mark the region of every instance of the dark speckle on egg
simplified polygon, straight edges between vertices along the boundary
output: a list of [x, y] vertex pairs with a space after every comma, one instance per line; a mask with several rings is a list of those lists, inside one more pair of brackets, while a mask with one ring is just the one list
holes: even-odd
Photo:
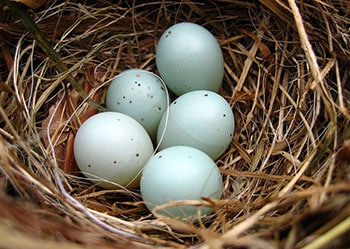
[[171, 31], [169, 30], [166, 35], [166, 39], [167, 38], [171, 35]]

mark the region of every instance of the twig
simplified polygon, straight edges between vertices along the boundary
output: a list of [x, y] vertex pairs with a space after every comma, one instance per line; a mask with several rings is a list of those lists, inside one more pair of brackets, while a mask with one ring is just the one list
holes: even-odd
[[320, 236], [316, 239], [304, 247], [302, 248], [305, 249], [317, 249], [322, 248], [326, 245], [330, 243], [331, 241], [335, 239], [342, 234], [343, 234], [349, 231], [350, 229], [350, 217], [348, 217], [348, 218], [341, 222], [333, 228], [321, 236]]
[[297, 31], [298, 31], [302, 49], [304, 50], [308, 63], [310, 67], [312, 76], [314, 79], [314, 83], [311, 87], [311, 89], [317, 89], [320, 95], [325, 103], [325, 107], [327, 110], [331, 120], [334, 123], [336, 123], [336, 116], [334, 106], [330, 105], [332, 101], [327, 91], [323, 85], [323, 77], [317, 62], [317, 59], [314, 51], [308, 38], [308, 36], [304, 26], [302, 17], [296, 4], [295, 0], [288, 0], [291, 9], [295, 20]]
[[298, 31], [301, 44], [302, 48], [304, 51], [308, 62], [310, 66], [311, 72], [316, 84], [319, 84], [322, 80], [322, 79], [319, 67], [317, 61], [316, 56], [309, 41], [305, 28], [303, 24], [303, 20], [300, 13], [298, 8], [295, 2], [295, 0], [288, 0], [288, 2], [292, 11], [295, 20], [297, 31]]

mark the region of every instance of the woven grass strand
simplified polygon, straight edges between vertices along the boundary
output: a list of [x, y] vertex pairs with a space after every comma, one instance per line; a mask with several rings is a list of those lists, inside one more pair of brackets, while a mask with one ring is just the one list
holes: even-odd
[[[15, 249], [23, 247], [23, 242], [34, 247], [40, 243], [59, 248], [63, 245], [91, 248], [251, 248], [299, 248], [346, 247], [350, 242], [346, 235], [349, 230], [348, 219], [350, 166], [350, 89], [348, 83], [350, 79], [349, 59], [350, 53], [350, 6], [347, 1], [276, 1], [242, 1], [220, 0], [202, 2], [198, 1], [109, 1], [57, 1], [53, 0], [35, 10], [24, 8], [66, 67], [61, 71], [39, 44], [37, 38], [7, 6], [4, 1], [0, 1], [0, 180], [0, 219], [0, 234], [20, 234], [24, 241], [15, 240], [13, 236], [3, 242]], [[213, 207], [214, 214], [192, 223], [167, 218], [146, 210], [138, 189], [104, 190], [89, 182], [75, 167], [70, 147], [74, 134], [93, 108], [87, 103], [92, 97], [103, 108], [108, 85], [118, 73], [131, 68], [141, 68], [157, 74], [155, 49], [160, 35], [168, 26], [183, 21], [195, 22], [210, 30], [218, 40], [223, 52], [225, 72], [223, 84], [219, 92], [229, 103], [235, 115], [236, 128], [230, 147], [216, 162], [222, 174], [224, 192], [221, 200], [203, 199], [199, 201], [184, 200], [158, 207], [155, 211], [178, 204]], [[79, 94], [69, 80], [70, 74], [87, 95]], [[72, 168], [66, 173], [60, 168], [63, 162]], [[27, 211], [27, 206], [36, 208]], [[170, 94], [171, 100], [177, 97]]]

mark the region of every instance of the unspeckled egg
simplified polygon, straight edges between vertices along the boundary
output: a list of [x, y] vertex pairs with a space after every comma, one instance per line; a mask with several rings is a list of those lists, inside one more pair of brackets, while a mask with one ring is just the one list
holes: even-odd
[[124, 113], [136, 119], [146, 130], [154, 141], [156, 140], [157, 127], [162, 116], [167, 107], [167, 94], [165, 86], [159, 76], [147, 71], [139, 69], [130, 69], [123, 72], [114, 78], [108, 89], [106, 99], [106, 106], [108, 110]]
[[[222, 192], [222, 178], [219, 170], [214, 161], [208, 155], [201, 151], [192, 147], [184, 146], [174, 146], [161, 151], [156, 154], [148, 161], [143, 170], [140, 182], [140, 189], [143, 200], [149, 210], [152, 211], [155, 207], [172, 201], [191, 200], [200, 200], [201, 197], [209, 197], [217, 199], [221, 198]], [[213, 210], [206, 207], [200, 207], [188, 205], [182, 205], [164, 208], [158, 213], [170, 217], [174, 217], [196, 219], [199, 211], [201, 215], [210, 214]]]
[[224, 63], [222, 51], [215, 37], [205, 28], [195, 23], [183, 22], [174, 25], [168, 28], [161, 36], [157, 45], [156, 52], [156, 64], [160, 75], [166, 83], [169, 89], [177, 95], [180, 95], [193, 90], [207, 90], [218, 91], [223, 81], [224, 69]]
[[159, 125], [157, 136], [157, 140], [160, 144], [159, 149], [161, 150], [171, 146], [182, 145], [191, 146], [201, 150], [209, 155], [215, 160], [227, 149], [232, 140], [234, 129], [234, 116], [231, 108], [227, 101], [221, 96], [215, 92], [203, 90], [198, 90], [187, 93], [175, 99], [169, 107], [169, 112], [164, 113]]
[[115, 189], [122, 187], [132, 188], [139, 186], [140, 173], [143, 167], [152, 155], [154, 150], [152, 142], [146, 130], [134, 119], [124, 114], [115, 112], [104, 112], [95, 115], [86, 120], [80, 127], [76, 134], [74, 144], [74, 154], [76, 162], [81, 172], [89, 179], [104, 188]]

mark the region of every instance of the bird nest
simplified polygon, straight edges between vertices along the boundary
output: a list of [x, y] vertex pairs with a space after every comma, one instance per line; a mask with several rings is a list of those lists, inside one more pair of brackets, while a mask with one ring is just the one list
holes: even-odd
[[[305, 248], [344, 248], [349, 245], [350, 213], [350, 140], [349, 113], [350, 101], [350, 4], [347, 0], [307, 1], [283, 0], [235, 1], [228, 0], [206, 1], [83, 1], [36, 1], [36, 5], [30, 6], [31, 1], [24, 1], [29, 7], [15, 1], [5, 0], [0, 3], [1, 18], [0, 25], [0, 168], [0, 218], [1, 245], [5, 248], [155, 248]], [[228, 101], [234, 113], [236, 126], [232, 142], [227, 150], [216, 162], [222, 174], [224, 190], [221, 200], [204, 198], [194, 204], [214, 208], [214, 214], [193, 223], [166, 217], [146, 210], [138, 189], [103, 190], [88, 182], [79, 172], [74, 161], [73, 144], [75, 133], [83, 121], [104, 109], [106, 91], [113, 77], [127, 68], [141, 68], [157, 73], [155, 62], [155, 49], [161, 33], [170, 25], [183, 21], [193, 22], [203, 26], [213, 33], [222, 48], [225, 64], [224, 81], [219, 93]]]

